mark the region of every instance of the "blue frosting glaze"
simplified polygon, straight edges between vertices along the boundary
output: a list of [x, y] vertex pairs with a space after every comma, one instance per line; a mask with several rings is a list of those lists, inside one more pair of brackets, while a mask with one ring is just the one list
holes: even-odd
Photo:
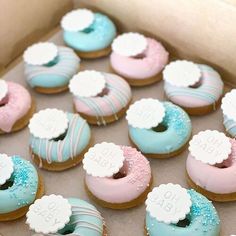
[[162, 222], [157, 221], [156, 218], [150, 216], [150, 215], [147, 211], [146, 215], [146, 226], [149, 236], [168, 236], [166, 235], [177, 236], [220, 236], [220, 222], [219, 217], [214, 207], [210, 201], [206, 198], [193, 190], [187, 190], [191, 197], [192, 205], [189, 213], [186, 217], [190, 222], [189, 226], [184, 227], [180, 227], [174, 224], [166, 224]]
[[129, 125], [129, 135], [132, 140], [135, 144], [140, 150], [142, 152], [148, 154], [166, 154], [174, 152], [182, 147], [189, 139], [191, 135], [192, 126], [191, 121], [189, 117], [186, 112], [179, 107], [169, 102], [163, 102], [165, 109], [165, 116], [162, 123], [168, 129], [163, 132], [157, 132], [152, 129], [145, 129], [135, 128]]
[[43, 139], [37, 138], [31, 135], [30, 140], [30, 146], [33, 152], [43, 159], [48, 160], [48, 162], [63, 162], [78, 155], [86, 148], [89, 143], [91, 135], [90, 128], [86, 121], [77, 114], [67, 113], [67, 115], [69, 122], [68, 128], [65, 137], [61, 140], [56, 141], [54, 140]]
[[67, 234], [68, 235], [91, 236], [102, 236], [103, 234], [103, 219], [101, 215], [94, 206], [85, 201], [75, 198], [69, 198], [68, 200], [72, 207], [72, 215], [68, 224], [61, 230], [56, 234], [54, 235], [64, 235], [66, 232]]
[[79, 68], [80, 59], [78, 57], [73, 51], [72, 49], [64, 47], [58, 47], [58, 54], [57, 58], [53, 61], [46, 65], [40, 66], [25, 64], [25, 73], [27, 81], [31, 87], [42, 87], [47, 88], [62, 87], [67, 85], [72, 77], [72, 76], [78, 72]]
[[36, 197], [38, 188], [38, 175], [36, 170], [34, 166], [30, 162], [23, 159], [19, 156], [12, 156], [14, 167], [14, 171], [9, 181], [13, 182], [12, 186], [4, 190], [0, 190], [0, 214], [9, 213], [19, 209], [25, 206], [27, 206], [33, 203]]
[[75, 32], [65, 31], [63, 33], [64, 40], [67, 45], [79, 51], [88, 52], [100, 50], [109, 47], [116, 35], [116, 28], [114, 24], [108, 17], [104, 15], [99, 13], [95, 13], [95, 17], [94, 21], [90, 27], [82, 31]]
[[225, 114], [224, 117], [224, 121], [223, 123], [225, 127], [226, 131], [227, 132], [233, 137], [235, 138], [236, 136], [236, 123], [233, 119], [229, 119]]

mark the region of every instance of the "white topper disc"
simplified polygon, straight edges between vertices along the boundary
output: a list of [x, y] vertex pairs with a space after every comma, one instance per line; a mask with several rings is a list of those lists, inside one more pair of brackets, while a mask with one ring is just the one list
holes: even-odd
[[219, 132], [215, 130], [205, 130], [207, 131], [202, 131], [195, 135], [193, 137], [189, 144], [189, 150], [191, 154], [195, 159], [207, 164], [214, 165], [218, 163], [221, 163], [228, 158], [231, 151], [232, 146], [228, 137], [226, 137], [224, 133]]
[[31, 205], [27, 214], [27, 219], [26, 223], [29, 225], [30, 229], [34, 230], [37, 233], [49, 234], [50, 233], [55, 233], [59, 230], [63, 228], [69, 222], [72, 211], [71, 206], [68, 201], [68, 200], [59, 195], [52, 195], [54, 194], [47, 196], [43, 196], [42, 198], [37, 200]]
[[28, 47], [24, 53], [23, 58], [26, 63], [32, 65], [43, 65], [47, 64], [55, 59], [58, 54], [58, 50], [57, 46], [53, 43], [49, 42], [42, 42], [34, 44], [32, 46]]
[[119, 55], [129, 57], [136, 56], [144, 52], [147, 47], [147, 39], [142, 35], [138, 33], [135, 33], [131, 32], [129, 33], [125, 33], [115, 38], [112, 44], [112, 50]]
[[119, 146], [112, 143], [108, 143], [104, 142], [103, 143], [97, 144], [93, 147], [89, 149], [89, 150], [84, 156], [83, 163], [83, 167], [87, 173], [87, 174], [91, 175], [95, 177], [110, 177], [119, 172], [120, 168], [124, 165], [123, 164], [125, 158], [123, 154], [123, 152]]
[[149, 98], [145, 98], [137, 101], [131, 105], [127, 111], [126, 116], [126, 118], [128, 122], [128, 124], [135, 128], [143, 128], [148, 129], [156, 127], [157, 125], [161, 123], [165, 115], [165, 109], [162, 103], [156, 99]]
[[68, 126], [68, 119], [66, 114], [64, 111], [56, 109], [51, 109], [47, 108], [49, 109], [42, 110], [35, 114], [33, 116], [30, 120], [29, 125], [30, 133], [35, 137], [44, 139], [51, 139], [59, 137], [61, 135], [67, 130]]
[[11, 157], [10, 157], [5, 154], [0, 154], [0, 185], [3, 185], [8, 180], [9, 180], [14, 170], [14, 165]]
[[195, 64], [192, 62], [184, 60], [178, 60], [173, 62], [172, 62], [166, 66], [163, 72], [163, 79], [170, 84], [174, 86], [181, 87], [187, 87], [192, 86], [198, 82], [200, 82], [199, 81], [201, 77], [201, 71], [199, 67]]
[[78, 10], [74, 10], [68, 13], [62, 18], [61, 22], [61, 26], [64, 30], [73, 32], [82, 31], [90, 26], [93, 22], [95, 17], [93, 12], [87, 9], [76, 9]]
[[224, 115], [228, 117], [227, 118], [234, 120], [236, 123], [236, 89], [234, 89], [227, 93], [226, 94], [222, 100], [222, 103], [221, 108], [223, 112]]
[[155, 217], [158, 221], [166, 223], [166, 224], [177, 223], [181, 220], [185, 219], [187, 214], [190, 212], [191, 204], [192, 206], [191, 198], [186, 189], [181, 187], [180, 185], [170, 183], [168, 184], [163, 184], [158, 187], [155, 187], [148, 195], [147, 199], [145, 203], [146, 205], [146, 209], [152, 217]]
[[73, 76], [74, 77], [70, 80], [69, 87], [70, 91], [74, 96], [85, 97], [92, 97], [96, 96], [102, 92], [105, 87], [106, 83], [104, 76], [101, 72], [96, 71], [92, 70], [87, 70], [85, 71], [79, 72], [78, 74]]
[[0, 80], [0, 101], [4, 98], [5, 98], [8, 92], [8, 87], [7, 82], [1, 79]]

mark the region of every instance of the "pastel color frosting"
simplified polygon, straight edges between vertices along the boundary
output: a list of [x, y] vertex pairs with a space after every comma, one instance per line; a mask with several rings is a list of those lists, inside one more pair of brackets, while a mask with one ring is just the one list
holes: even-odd
[[67, 236], [74, 235], [83, 236], [81, 235], [88, 236], [103, 236], [103, 226], [104, 222], [102, 217], [101, 215], [95, 207], [87, 202], [80, 199], [74, 198], [68, 198], [69, 203], [72, 207], [72, 214], [69, 222], [63, 229], [59, 230], [57, 234], [48, 234], [51, 235], [65, 235], [65, 232]]
[[215, 104], [221, 97], [223, 93], [223, 89], [224, 85], [220, 76], [214, 69], [206, 65], [202, 65], [198, 64], [198, 66], [201, 71], [201, 75], [200, 86], [196, 88], [186, 87], [180, 87], [174, 86], [166, 82], [165, 81], [164, 87], [165, 93], [169, 100], [178, 105], [183, 107], [190, 108], [201, 107], [208, 106], [213, 104], [215, 107]]
[[22, 86], [16, 83], [12, 82], [7, 82], [8, 88], [8, 90], [7, 101], [5, 105], [0, 106], [0, 129], [4, 131], [5, 132], [10, 132], [17, 121], [26, 115], [29, 110], [30, 110], [32, 101], [29, 92]]
[[151, 170], [150, 165], [146, 158], [139, 152], [134, 148], [126, 146], [119, 147], [123, 150], [125, 159], [124, 164], [119, 173], [125, 173], [125, 177], [117, 179], [105, 177], [104, 178], [98, 177], [94, 177], [87, 174], [85, 180], [87, 186], [91, 193], [99, 199], [111, 203], [126, 203], [136, 199], [147, 189], [151, 180]]
[[228, 132], [231, 136], [235, 138], [236, 136], [236, 122], [232, 119], [228, 118], [227, 115], [224, 115], [223, 118], [224, 119], [223, 123], [226, 130], [226, 132]]
[[[236, 139], [230, 139], [232, 146], [232, 151], [227, 160], [222, 163], [218, 166], [210, 165], [197, 160], [190, 154], [188, 156], [186, 166], [187, 172], [192, 181], [202, 188], [208, 191], [219, 194], [227, 194], [236, 192], [236, 183], [235, 179], [236, 167]], [[222, 166], [226, 168], [218, 168]]]
[[152, 129], [147, 129], [135, 128], [129, 125], [129, 135], [134, 144], [138, 147], [141, 152], [147, 154], [166, 154], [174, 152], [184, 146], [189, 139], [191, 135], [192, 126], [191, 121], [189, 117], [186, 112], [179, 107], [169, 102], [163, 102], [165, 109], [165, 115], [163, 119], [162, 123], [167, 129], [162, 132], [157, 132]]
[[[91, 135], [90, 128], [85, 120], [81, 118], [78, 114], [67, 113], [67, 115], [69, 122], [68, 128], [65, 136], [62, 140], [54, 141], [56, 140], [42, 139], [38, 138], [31, 135], [30, 140], [30, 148], [32, 149], [32, 153], [37, 155], [42, 159], [47, 161], [49, 164], [53, 162], [64, 162], [77, 156], [87, 147], [90, 141]], [[41, 165], [42, 168], [42, 162]]]
[[106, 81], [106, 86], [105, 90], [107, 90], [107, 94], [102, 96], [90, 97], [82, 97], [74, 96], [74, 103], [76, 111], [83, 114], [90, 116], [96, 117], [98, 125], [102, 124], [105, 125], [106, 123], [103, 117], [114, 115], [116, 121], [118, 118], [116, 114], [122, 109], [128, 105], [131, 100], [131, 91], [130, 87], [126, 81], [120, 77], [114, 74], [107, 73], [103, 73]]
[[104, 49], [108, 47], [112, 42], [116, 35], [116, 28], [113, 22], [106, 16], [100, 13], [94, 13], [95, 18], [93, 23], [87, 28], [82, 31], [73, 32], [71, 31], [64, 31], [63, 34], [64, 40], [67, 45], [76, 50], [86, 52], [96, 51]]
[[31, 87], [42, 87], [47, 88], [62, 87], [67, 85], [72, 77], [72, 76], [78, 72], [80, 64], [80, 60], [73, 50], [69, 48], [60, 46], [59, 48], [58, 46], [58, 55], [56, 59], [48, 64], [40, 66], [32, 65], [25, 63], [25, 73], [27, 81]]
[[127, 78], [136, 79], [147, 79], [156, 75], [162, 70], [167, 63], [169, 54], [161, 44], [155, 40], [150, 38], [147, 38], [147, 44], [148, 44], [147, 48], [143, 54], [142, 58], [129, 57], [123, 56], [118, 54], [113, 51], [110, 57], [110, 60], [112, 68], [119, 74]]
[[177, 236], [220, 236], [220, 220], [215, 208], [209, 200], [200, 194], [192, 190], [187, 190], [191, 197], [192, 205], [189, 213], [186, 217], [190, 222], [189, 226], [184, 227], [180, 227], [175, 224], [167, 224], [160, 222], [155, 218], [150, 216], [150, 215], [147, 211], [146, 215], [146, 226], [149, 236], [168, 236], [166, 235]]
[[38, 188], [38, 175], [36, 170], [30, 162], [25, 160], [19, 156], [11, 156], [14, 166], [14, 171], [10, 179], [13, 183], [13, 185], [7, 189], [3, 190], [0, 189], [0, 214], [9, 213], [19, 209], [25, 206], [27, 206], [33, 203], [36, 197], [37, 192]]

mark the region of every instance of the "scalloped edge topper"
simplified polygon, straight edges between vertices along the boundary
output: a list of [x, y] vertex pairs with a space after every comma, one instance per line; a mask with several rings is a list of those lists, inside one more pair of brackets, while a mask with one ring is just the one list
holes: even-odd
[[188, 193], [186, 189], [177, 184], [167, 183], [169, 184], [161, 184], [160, 186], [153, 188], [152, 192], [148, 193], [147, 199], [145, 203], [146, 205], [146, 209], [152, 217], [156, 218], [159, 222], [163, 222], [167, 224], [175, 224], [181, 220], [185, 219], [186, 215], [189, 213], [192, 205], [191, 197]]
[[57, 57], [58, 53], [58, 48], [54, 43], [50, 42], [40, 42], [32, 45], [27, 48], [24, 53], [23, 56], [24, 61], [28, 64], [37, 66], [44, 65], [45, 65], [52, 61]]
[[94, 177], [110, 177], [119, 172], [120, 169], [123, 165], [123, 163], [125, 159], [123, 151], [119, 146], [113, 143], [102, 142], [102, 143], [97, 144], [89, 149], [87, 153], [85, 153], [83, 161], [83, 167], [86, 172], [88, 175], [92, 175]]
[[34, 230], [37, 233], [49, 234], [50, 233], [55, 233], [59, 230], [65, 227], [65, 226], [70, 220], [70, 219], [72, 212], [72, 208], [67, 199], [64, 198], [60, 195], [55, 195], [53, 194], [48, 196], [48, 195], [44, 196], [40, 199], [37, 199], [29, 208], [29, 210], [26, 215], [27, 218], [26, 223], [29, 225], [30, 229]]
[[95, 17], [94, 13], [90, 10], [86, 9], [77, 9], [68, 13], [64, 16], [63, 17], [61, 21], [61, 26], [65, 31], [69, 31], [73, 32], [82, 31], [90, 26], [94, 21]]
[[165, 108], [161, 102], [159, 100], [150, 98], [144, 98], [142, 99], [137, 101], [131, 105], [130, 106], [126, 113], [126, 119], [128, 122], [128, 124], [135, 128], [141, 128], [148, 129], [156, 127], [156, 126], [162, 122], [165, 115]]
[[41, 110], [37, 113], [34, 114], [32, 118], [31, 118], [28, 126], [31, 134], [35, 137], [43, 139], [51, 139], [59, 137], [61, 135], [67, 130], [69, 122], [67, 115], [64, 111], [54, 108], [46, 108], [48, 109]]
[[105, 76], [100, 72], [93, 70], [84, 70], [86, 71], [82, 71], [75, 75], [73, 77], [70, 81], [69, 86], [70, 91], [74, 96], [85, 97], [92, 97], [96, 96], [102, 92], [106, 85], [106, 83]]
[[112, 50], [116, 53], [122, 56], [130, 57], [139, 55], [145, 51], [148, 45], [147, 40], [145, 36], [141, 34], [133, 32], [128, 32], [130, 33], [125, 33], [118, 36], [113, 40], [112, 46]]
[[184, 60], [176, 60], [166, 65], [163, 71], [163, 77], [164, 81], [174, 86], [179, 87], [187, 87], [192, 86], [198, 82], [200, 81], [201, 75], [201, 71], [197, 64], [194, 63], [190, 61]]

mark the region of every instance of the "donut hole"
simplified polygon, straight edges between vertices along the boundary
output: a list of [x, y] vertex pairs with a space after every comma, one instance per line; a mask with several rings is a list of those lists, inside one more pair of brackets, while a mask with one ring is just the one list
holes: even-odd
[[91, 27], [89, 27], [83, 30], [83, 32], [87, 34], [88, 34], [94, 31], [95, 30]]
[[133, 56], [133, 58], [138, 59], [142, 59], [146, 58], [146, 54], [145, 53], [141, 53], [135, 56]]
[[1, 100], [0, 101], [0, 107], [4, 107], [8, 102], [8, 96], [6, 97]]
[[75, 230], [75, 224], [73, 225], [68, 225], [70, 224], [66, 225], [63, 229], [59, 231], [60, 235], [64, 235], [73, 234]]
[[109, 94], [110, 90], [108, 88], [104, 88], [102, 92], [96, 96], [100, 97], [107, 96]]
[[159, 123], [161, 124], [157, 124], [159, 125], [151, 129], [154, 131], [157, 132], [165, 132], [168, 128], [166, 124], [162, 123]]
[[113, 175], [113, 179], [119, 179], [123, 178], [127, 176], [126, 173], [119, 171], [119, 172]]
[[198, 82], [191, 86], [188, 87], [195, 89], [199, 88], [202, 84], [202, 80], [201, 78]]
[[215, 168], [216, 167], [220, 169], [225, 169], [231, 167], [232, 163], [232, 160], [227, 160], [223, 162], [218, 164], [215, 164]]
[[55, 141], [64, 140], [65, 136], [66, 137], [68, 129], [64, 132], [64, 133], [57, 137], [51, 140]]
[[12, 179], [7, 180], [3, 185], [0, 185], [0, 190], [6, 190], [12, 187], [14, 183], [14, 180]]
[[176, 226], [184, 228], [190, 225], [191, 222], [190, 219], [186, 218], [184, 219], [179, 221], [176, 225]]
[[126, 161], [125, 160], [123, 166], [119, 171], [119, 172], [113, 175], [113, 179], [118, 179], [125, 178], [127, 176], [129, 167], [128, 166], [128, 162]]
[[47, 67], [51, 67], [57, 64], [59, 60], [59, 59], [58, 55], [57, 57], [45, 65]]

